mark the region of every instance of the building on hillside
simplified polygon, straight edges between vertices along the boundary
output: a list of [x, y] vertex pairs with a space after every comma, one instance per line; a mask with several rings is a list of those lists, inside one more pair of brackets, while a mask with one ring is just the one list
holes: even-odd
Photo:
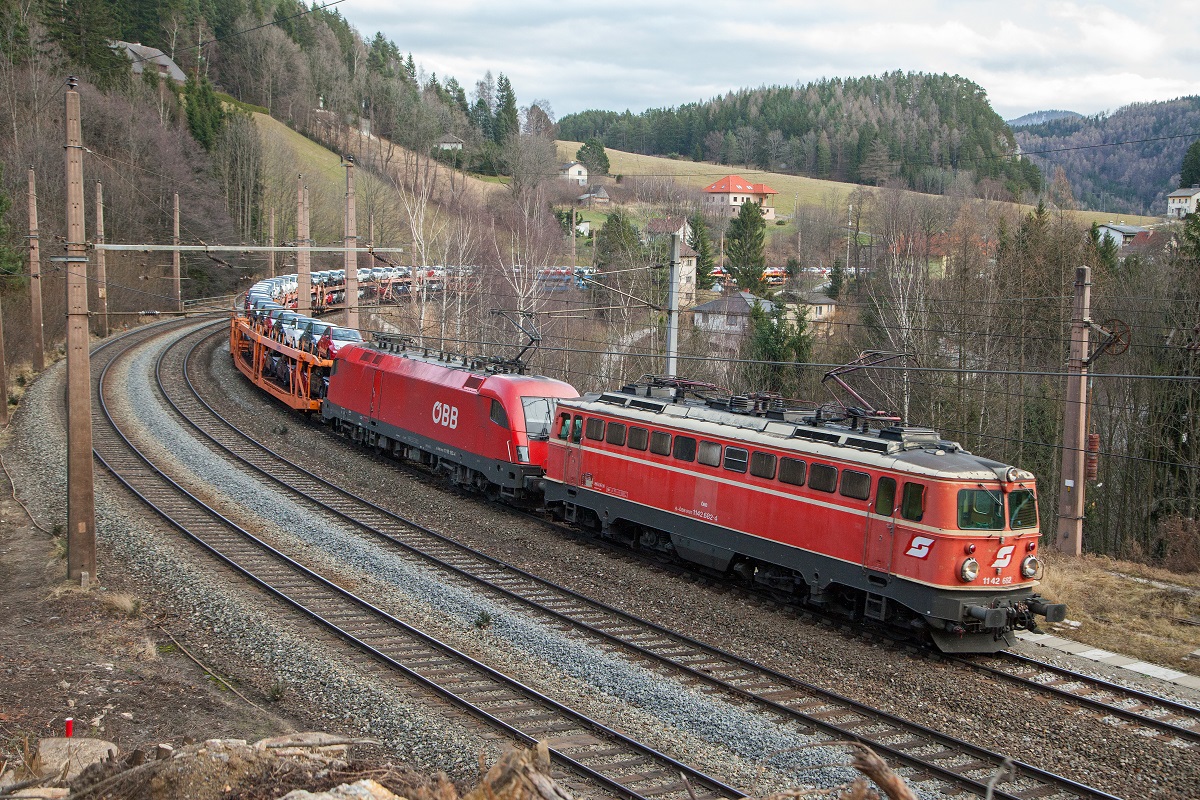
[[1180, 219], [1187, 215], [1196, 213], [1200, 197], [1200, 185], [1194, 184], [1189, 188], [1181, 188], [1167, 195], [1168, 206], [1167, 213], [1168, 218]]
[[802, 309], [806, 312], [808, 329], [815, 334], [823, 335], [827, 338], [831, 334], [837, 305], [836, 301], [821, 292], [812, 292], [801, 297], [799, 303], [787, 303], [787, 318], [794, 323]]
[[577, 202], [588, 207], [599, 205], [608, 205], [610, 202], [610, 197], [603, 186], [593, 186], [588, 188], [585, 193], [577, 197]]
[[736, 175], [728, 175], [705, 188], [706, 198], [706, 208], [728, 217], [736, 216], [745, 202], [761, 202], [764, 218], [768, 220], [775, 220], [775, 213], [772, 196], [779, 193], [765, 184], [754, 184]]
[[465, 143], [463, 139], [448, 131], [437, 141], [435, 146], [439, 149], [445, 151], [461, 151]]
[[690, 222], [684, 217], [667, 217], [663, 218], [653, 218], [648, 221], [644, 231], [644, 237], [648, 241], [658, 236], [669, 236], [678, 233], [681, 237], [681, 241], [685, 244], [690, 240], [692, 233]]
[[677, 233], [680, 237], [680, 257], [679, 270], [680, 290], [679, 302], [681, 308], [688, 308], [695, 304], [696, 294], [696, 271], [698, 255], [687, 243], [691, 235], [691, 226], [685, 217], [667, 217], [650, 219], [643, 231], [643, 240], [648, 244], [656, 240], [668, 239], [666, 247], [669, 251], [669, 238]]
[[[693, 311], [693, 322], [696, 328], [710, 332], [741, 335], [749, 329], [751, 308], [756, 304], [769, 313], [773, 311], [775, 306], [772, 302], [743, 291], [736, 291], [695, 307]], [[731, 349], [736, 349], [737, 343], [735, 338], [731, 337], [725, 344], [731, 345]]]
[[576, 161], [571, 162], [560, 165], [559, 170], [562, 179], [580, 186], [587, 186], [588, 182], [588, 170], [584, 165]]
[[160, 78], [166, 78], [181, 84], [186, 82], [186, 75], [171, 58], [158, 49], [140, 44], [121, 41], [113, 41], [110, 46], [115, 50], [123, 51], [132, 62], [132, 70], [135, 75], [141, 76], [148, 68], [158, 74]]
[[1147, 232], [1147, 228], [1119, 223], [1113, 223], [1109, 222], [1098, 226], [1098, 229], [1100, 237], [1110, 239], [1118, 247], [1122, 247], [1133, 240], [1137, 234]]

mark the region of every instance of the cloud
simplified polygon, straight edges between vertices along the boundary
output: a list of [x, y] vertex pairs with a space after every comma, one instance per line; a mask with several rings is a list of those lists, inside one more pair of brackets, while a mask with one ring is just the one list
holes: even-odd
[[1050, 107], [1091, 113], [1131, 103], [1200, 93], [1194, 64], [1195, 42], [1200, 40], [1200, 16], [1146, 3], [955, 2], [951, 0], [918, 0], [908, 3], [875, 2], [835, 5], [767, 0], [754, 5], [700, 0], [684, 5], [653, 0], [617, 0], [591, 5], [556, 2], [507, 3], [464, 0], [452, 4], [350, 0], [338, 8], [367, 37], [378, 30], [415, 58], [426, 72], [457, 79], [469, 89], [488, 70], [509, 76], [522, 102], [547, 98], [559, 115], [591, 108], [635, 111], [702, 100], [740, 88], [874, 74], [895, 70], [957, 73], [982, 85], [1002, 117]]

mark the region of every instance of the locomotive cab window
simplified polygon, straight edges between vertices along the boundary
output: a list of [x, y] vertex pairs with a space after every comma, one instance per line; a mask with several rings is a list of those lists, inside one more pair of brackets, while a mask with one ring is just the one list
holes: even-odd
[[558, 438], [562, 440], [568, 439], [570, 432], [571, 422], [571, 418], [569, 414], [562, 414], [560, 417], [560, 425], [558, 434]]
[[780, 463], [779, 472], [779, 480], [784, 483], [799, 486], [804, 486], [806, 477], [806, 462], [799, 460], [783, 457]]
[[658, 431], [651, 432], [650, 445], [650, 452], [660, 455], [669, 455], [671, 451], [671, 434]]
[[1036, 526], [1038, 517], [1036, 499], [1033, 491], [1026, 489], [1018, 489], [1009, 493], [1008, 497], [1010, 525], [1012, 529], [1030, 528]]
[[630, 427], [628, 430], [627, 444], [629, 448], [642, 451], [647, 449], [649, 433], [647, 429], [639, 427]]
[[521, 399], [525, 420], [526, 432], [531, 438], [548, 439], [550, 434], [552, 423], [553, 403], [552, 399], [543, 397], [522, 397]]
[[809, 486], [815, 490], [832, 493], [836, 491], [838, 479], [838, 471], [835, 467], [824, 464], [814, 463], [811, 468], [811, 472], [809, 478]]
[[571, 442], [578, 443], [582, 440], [584, 422], [583, 417], [576, 415], [573, 419], [571, 438]]
[[901, 512], [904, 519], [915, 521], [920, 521], [923, 517], [925, 506], [924, 496], [925, 492], [925, 485], [917, 483], [905, 482], [903, 490]]
[[717, 443], [705, 441], [699, 442], [698, 457], [698, 461], [702, 464], [715, 467], [721, 465], [722, 446]]
[[895, 509], [895, 499], [897, 484], [894, 478], [887, 477], [881, 477], [878, 482], [874, 510], [876, 514], [887, 516], [893, 516]]
[[673, 455], [675, 459], [691, 462], [695, 460], [697, 441], [692, 437], [676, 436], [673, 448]]
[[756, 451], [752, 453], [750, 460], [749, 471], [753, 476], [766, 479], [774, 479], [776, 471], [776, 455]]
[[1002, 530], [1004, 526], [1004, 511], [1003, 498], [998, 489], [963, 489], [958, 492], [957, 506], [958, 528], [965, 530]]
[[742, 473], [746, 472], [748, 460], [748, 451], [742, 448], [725, 447], [724, 469]]
[[626, 427], [623, 423], [610, 422], [607, 426], [606, 436], [605, 439], [607, 443], [620, 446], [625, 444], [626, 436]]
[[491, 420], [502, 427], [507, 429], [509, 426], [509, 421], [507, 413], [504, 407], [499, 401], [492, 398], [489, 415]]
[[840, 488], [841, 495], [856, 499], [865, 500], [869, 498], [871, 485], [871, 475], [851, 470], [843, 470]]
[[588, 439], [600, 441], [604, 438], [604, 421], [597, 418], [588, 418], [586, 425], [586, 435]]

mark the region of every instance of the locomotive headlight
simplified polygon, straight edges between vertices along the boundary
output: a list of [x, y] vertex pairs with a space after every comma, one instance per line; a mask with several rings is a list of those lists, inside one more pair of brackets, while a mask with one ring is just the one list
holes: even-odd
[[1028, 556], [1022, 561], [1021, 571], [1022, 575], [1027, 578], [1034, 578], [1038, 571], [1040, 566], [1038, 559], [1034, 556]]
[[517, 454], [518, 462], [523, 463], [529, 463], [529, 446], [519, 446], [516, 448]]
[[960, 576], [963, 581], [968, 583], [974, 581], [977, 577], [979, 573], [979, 563], [973, 558], [967, 558], [962, 564], [960, 571]]

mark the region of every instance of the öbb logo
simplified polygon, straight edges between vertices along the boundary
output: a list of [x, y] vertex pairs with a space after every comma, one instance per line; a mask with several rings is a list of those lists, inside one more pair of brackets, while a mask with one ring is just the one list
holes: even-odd
[[1010, 564], [1015, 547], [1012, 545], [1007, 545], [998, 549], [996, 559], [992, 565], [992, 568], [1002, 568], [1006, 567]]
[[909, 548], [906, 552], [906, 555], [921, 559], [926, 558], [935, 539], [924, 536], [915, 536], [912, 540]]
[[439, 401], [433, 405], [432, 414], [432, 418], [435, 424], [439, 424], [450, 429], [456, 429], [458, 421], [459, 411], [457, 407], [452, 405], [443, 403]]

